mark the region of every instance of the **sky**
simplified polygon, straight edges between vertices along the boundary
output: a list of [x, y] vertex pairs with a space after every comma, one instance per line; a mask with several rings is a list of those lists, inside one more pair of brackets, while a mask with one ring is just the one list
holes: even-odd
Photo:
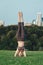
[[5, 25], [13, 25], [18, 23], [18, 12], [21, 11], [23, 12], [24, 23], [31, 23], [33, 19], [36, 19], [37, 13], [40, 12], [42, 13], [42, 17], [43, 15], [43, 0], [0, 0], [0, 20], [4, 21], [5, 23]]

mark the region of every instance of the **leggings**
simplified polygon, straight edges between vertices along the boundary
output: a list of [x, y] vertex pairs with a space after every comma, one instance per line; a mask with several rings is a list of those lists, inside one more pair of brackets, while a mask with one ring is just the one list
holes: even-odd
[[18, 25], [18, 30], [16, 35], [17, 41], [24, 41], [24, 22], [19, 22]]

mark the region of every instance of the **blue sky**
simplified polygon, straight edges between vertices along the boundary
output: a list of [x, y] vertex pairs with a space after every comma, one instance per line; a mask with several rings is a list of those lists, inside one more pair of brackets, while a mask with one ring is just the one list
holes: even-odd
[[43, 15], [43, 0], [0, 0], [0, 20], [1, 20], [5, 21], [5, 25], [10, 25], [14, 24], [12, 25], [17, 24], [18, 20], [18, 11], [22, 11], [23, 13], [25, 23], [26, 23], [30, 22], [28, 23], [32, 22], [33, 19], [36, 19], [37, 12], [42, 12], [42, 17]]

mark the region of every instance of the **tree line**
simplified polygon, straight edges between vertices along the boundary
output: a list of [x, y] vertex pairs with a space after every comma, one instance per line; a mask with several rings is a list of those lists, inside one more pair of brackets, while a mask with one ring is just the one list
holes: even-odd
[[[32, 51], [37, 50], [43, 50], [43, 27], [41, 25], [40, 27], [35, 25], [31, 25], [33, 26], [24, 26], [25, 38], [24, 36], [25, 40], [24, 38], [25, 46], [26, 50], [34, 50]], [[11, 25], [9, 26], [0, 26], [0, 50], [15, 50], [17, 47], [17, 42], [16, 35], [18, 27], [17, 25]]]

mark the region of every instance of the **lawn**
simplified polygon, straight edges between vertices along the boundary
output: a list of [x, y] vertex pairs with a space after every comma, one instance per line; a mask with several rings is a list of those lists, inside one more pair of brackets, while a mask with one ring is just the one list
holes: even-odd
[[0, 65], [43, 65], [43, 51], [29, 51], [25, 52], [27, 53], [27, 57], [14, 57], [14, 53], [16, 53], [14, 51], [4, 50], [0, 50]]

